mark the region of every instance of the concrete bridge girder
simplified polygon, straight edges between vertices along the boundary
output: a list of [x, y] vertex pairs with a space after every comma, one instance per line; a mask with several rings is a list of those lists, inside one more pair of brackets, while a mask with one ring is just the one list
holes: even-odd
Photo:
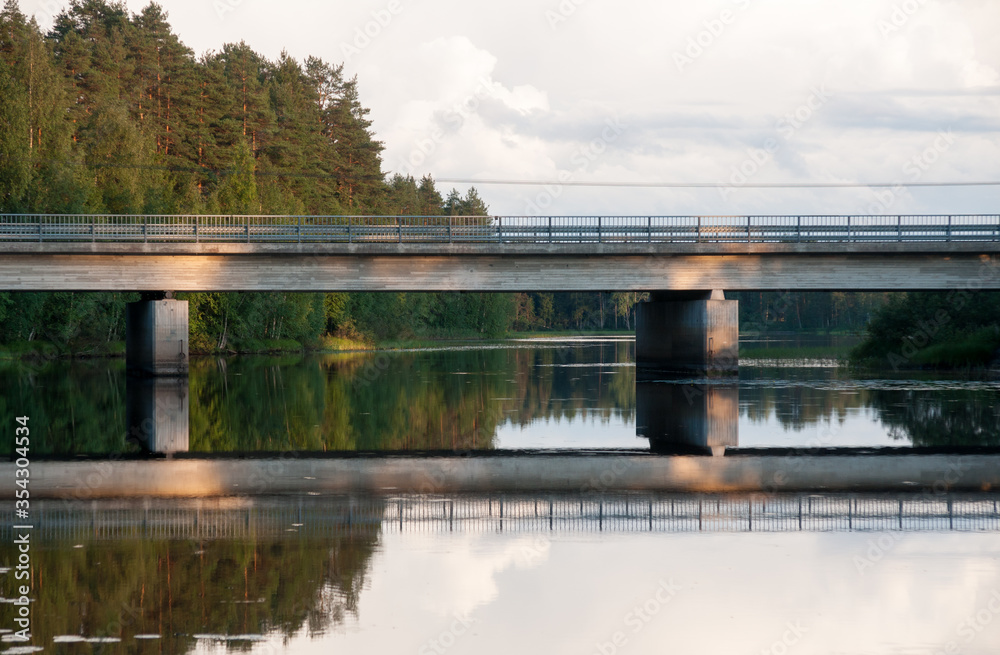
[[290, 291], [313, 292], [352, 291], [473, 291], [477, 292], [582, 291], [796, 290], [809, 291], [832, 290], [902, 291], [907, 290], [1000, 289], [1000, 255], [989, 252], [894, 253], [752, 253], [715, 255], [674, 253], [655, 254], [459, 254], [390, 254], [300, 253], [291, 248], [287, 253], [251, 254], [105, 254], [33, 253], [13, 254], [0, 258], [0, 289], [11, 291], [156, 291], [166, 289], [181, 291]]

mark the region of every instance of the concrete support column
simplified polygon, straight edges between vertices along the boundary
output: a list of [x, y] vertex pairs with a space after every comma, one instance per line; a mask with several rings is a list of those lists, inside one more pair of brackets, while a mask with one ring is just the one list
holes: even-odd
[[189, 367], [189, 317], [188, 302], [169, 299], [145, 300], [127, 305], [126, 322], [126, 364], [129, 374], [153, 377], [162, 376], [187, 376]]
[[636, 323], [636, 361], [639, 371], [659, 372], [735, 373], [738, 369], [738, 301], [726, 300], [722, 291], [706, 292], [655, 292], [650, 301], [638, 304]]

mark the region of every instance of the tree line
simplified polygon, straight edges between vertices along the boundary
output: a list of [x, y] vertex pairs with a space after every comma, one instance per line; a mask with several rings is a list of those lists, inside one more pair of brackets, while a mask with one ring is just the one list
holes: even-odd
[[[473, 187], [464, 196], [454, 189], [444, 197], [431, 177], [387, 176], [382, 167], [383, 144], [375, 136], [367, 107], [360, 101], [357, 78], [347, 78], [343, 66], [311, 56], [300, 62], [284, 53], [272, 62], [241, 41], [198, 56], [173, 32], [164, 9], [153, 2], [134, 15], [120, 1], [72, 0], [46, 34], [20, 11], [17, 0], [6, 0], [0, 19], [0, 213], [432, 215], [488, 216], [488, 207]], [[199, 351], [255, 349], [262, 342], [286, 341], [309, 346], [329, 334], [377, 340], [432, 336], [499, 336], [510, 330], [556, 330], [633, 329], [636, 306], [645, 296], [636, 293], [420, 294], [236, 294], [202, 293], [181, 296], [191, 302], [192, 349]], [[124, 337], [124, 304], [137, 299], [134, 294], [0, 293], [0, 344], [49, 342], [58, 351], [108, 351]], [[837, 329], [861, 325], [871, 305], [825, 294], [816, 302], [801, 294], [792, 303], [744, 294], [741, 320], [794, 329]]]

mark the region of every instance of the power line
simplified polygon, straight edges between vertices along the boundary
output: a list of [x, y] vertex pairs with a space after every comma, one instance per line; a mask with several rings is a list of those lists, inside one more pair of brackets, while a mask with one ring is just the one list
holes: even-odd
[[436, 178], [436, 182], [455, 184], [526, 186], [618, 187], [641, 188], [718, 188], [722, 187], [737, 188], [839, 188], [954, 187], [989, 186], [1000, 186], [1000, 181], [940, 182], [882, 182], [872, 183], [850, 182], [759, 183], [730, 184], [715, 182], [647, 182], [523, 180], [447, 178]]
[[[894, 182], [804, 182], [748, 183], [736, 184], [717, 182], [660, 182], [521, 180], [459, 178], [431, 178], [436, 182], [451, 184], [520, 186], [546, 186], [612, 188], [731, 188], [784, 189], [835, 188], [923, 188], [1000, 186], [1000, 181]], [[222, 177], [239, 174], [240, 170], [212, 168], [205, 166], [185, 166], [162, 164], [137, 164], [129, 162], [98, 162], [90, 163], [68, 160], [33, 160], [0, 155], [0, 159], [15, 162], [48, 163], [95, 168], [150, 170], [210, 174]], [[331, 179], [335, 180], [347, 177], [371, 180], [380, 179], [379, 175], [370, 173], [352, 175], [343, 173], [311, 172], [291, 170], [255, 170], [251, 173], [256, 177]]]

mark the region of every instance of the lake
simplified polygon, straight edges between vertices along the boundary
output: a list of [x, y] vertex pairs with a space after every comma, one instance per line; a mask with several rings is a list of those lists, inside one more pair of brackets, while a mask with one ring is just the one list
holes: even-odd
[[[693, 494], [640, 492], [526, 493], [515, 494], [296, 494], [184, 499], [34, 500], [31, 544], [33, 640], [27, 645], [14, 641], [16, 529], [0, 526], [0, 652], [103, 653], [578, 653], [585, 655], [636, 653], [995, 653], [1000, 646], [1000, 493], [988, 492]], [[563, 340], [521, 340], [400, 352], [195, 358], [189, 381], [140, 384], [126, 378], [122, 361], [5, 362], [0, 370], [0, 414], [9, 426], [16, 414], [31, 414], [33, 458], [141, 455], [145, 446], [177, 457], [244, 456], [267, 452], [416, 454], [482, 451], [620, 450], [705, 456], [785, 449], [923, 449], [976, 453], [1000, 442], [1000, 383], [938, 374], [857, 374], [828, 360], [744, 360], [738, 378], [637, 378], [632, 339], [606, 337]]]

